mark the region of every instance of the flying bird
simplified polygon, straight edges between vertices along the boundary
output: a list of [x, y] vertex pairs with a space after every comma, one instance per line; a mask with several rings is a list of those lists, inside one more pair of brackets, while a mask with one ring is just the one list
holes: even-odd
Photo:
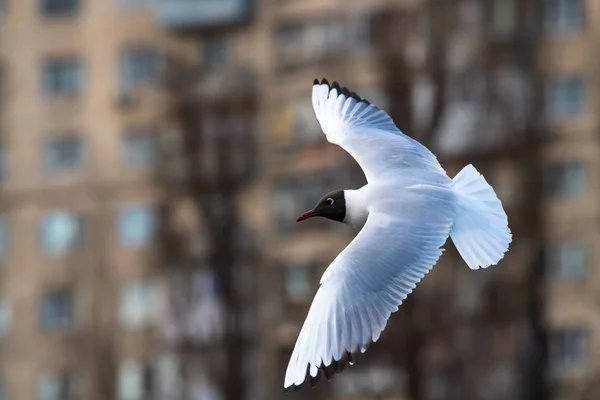
[[469, 269], [487, 268], [498, 263], [507, 251], [512, 239], [506, 214], [495, 192], [473, 165], [467, 165], [451, 180], [434, 155], [427, 148], [398, 129], [388, 114], [337, 83], [330, 84], [324, 79], [313, 81], [312, 102], [316, 117], [329, 142], [340, 146], [356, 160], [365, 174], [368, 184], [356, 190], [335, 190], [323, 196], [314, 208], [299, 216], [298, 222], [314, 217], [322, 217], [347, 224], [359, 231], [349, 245], [336, 257], [323, 274], [320, 285], [298, 337], [287, 368], [284, 383], [285, 391], [296, 390], [307, 380], [313, 387], [323, 375], [330, 379], [380, 337], [390, 316], [436, 263], [443, 251], [442, 247], [449, 236]]

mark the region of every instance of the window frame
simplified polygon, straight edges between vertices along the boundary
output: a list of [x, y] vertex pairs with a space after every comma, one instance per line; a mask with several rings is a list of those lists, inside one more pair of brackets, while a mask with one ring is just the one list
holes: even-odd
[[579, 19], [575, 25], [574, 20], [569, 21], [565, 14], [568, 7], [564, 6], [573, 0], [544, 0], [543, 5], [542, 20], [544, 31], [551, 34], [566, 34], [583, 31], [586, 27], [587, 23], [587, 5], [585, 0], [574, 0], [579, 3], [580, 13]]
[[[547, 244], [545, 251], [549, 268], [549, 276], [553, 281], [560, 282], [580, 282], [584, 280], [586, 276], [590, 271], [591, 260], [592, 254], [590, 246], [587, 242], [575, 240], [566, 240]], [[582, 253], [575, 256], [582, 258], [582, 265], [577, 265], [578, 271], [573, 271], [569, 266], [574, 262], [566, 263], [567, 254], [576, 251]], [[575, 276], [572, 272], [578, 272]]]
[[[40, 80], [41, 92], [46, 99], [73, 98], [77, 98], [81, 96], [84, 89], [84, 68], [82, 60], [80, 56], [76, 54], [65, 54], [63, 55], [52, 55], [44, 58], [40, 66]], [[71, 81], [67, 82], [65, 78], [67, 75]], [[53, 78], [54, 83], [49, 80]]]
[[[122, 156], [123, 164], [130, 168], [138, 169], [142, 169], [154, 167], [157, 165], [160, 158], [160, 135], [158, 131], [152, 128], [138, 127], [130, 127], [125, 130], [122, 139]], [[143, 142], [144, 146], [150, 144], [153, 148], [150, 150], [154, 153], [150, 156], [144, 154], [143, 159], [139, 156], [136, 157], [135, 154], [140, 154], [140, 150], [133, 152], [132, 146], [135, 142], [136, 138], [152, 139], [148, 142]]]
[[[591, 339], [590, 331], [588, 327], [584, 325], [565, 325], [551, 328], [549, 342], [550, 367], [556, 372], [565, 372], [586, 367], [589, 363], [590, 337]], [[577, 341], [581, 343], [571, 343], [567, 343], [570, 335], [574, 333], [578, 335]], [[576, 356], [566, 354], [579, 346], [583, 347], [574, 350], [580, 354]], [[579, 360], [572, 360], [577, 357]], [[571, 336], [571, 341], [574, 339]]]
[[[131, 44], [122, 48], [118, 57], [118, 86], [121, 91], [125, 91], [134, 90], [140, 87], [156, 85], [160, 83], [164, 75], [166, 62], [164, 52], [159, 48], [152, 44], [138, 43], [140, 44]], [[138, 67], [143, 64], [143, 69], [156, 69], [153, 73], [144, 72], [140, 73], [141, 68]], [[148, 60], [152, 57], [156, 65], [151, 68], [148, 67]], [[139, 60], [147, 56], [142, 64]]]
[[[128, 203], [121, 206], [118, 212], [117, 218], [118, 230], [118, 239], [121, 246], [127, 248], [132, 248], [132, 249], [145, 247], [151, 245], [154, 240], [156, 239], [158, 231], [158, 213], [155, 204], [145, 203]], [[125, 230], [129, 224], [126, 226], [123, 225], [125, 216], [128, 212], [137, 211], [141, 210], [149, 211], [150, 232], [145, 237], [145, 239], [138, 239], [134, 240], [130, 238], [126, 238]]]
[[[82, 245], [83, 223], [83, 218], [81, 214], [72, 210], [66, 209], [51, 209], [53, 210], [48, 210], [42, 214], [38, 222], [38, 240], [40, 251], [44, 254], [50, 256], [56, 256], [65, 255], [75, 251], [78, 247]], [[72, 218], [70, 222], [75, 222], [75, 234], [74, 241], [66, 247], [61, 247], [54, 249], [46, 246], [45, 233], [45, 229], [48, 223], [49, 225], [48, 219], [54, 217], [63, 217], [66, 216]]]
[[[548, 163], [543, 166], [543, 193], [545, 198], [550, 200], [563, 199], [572, 199], [579, 198], [587, 194], [588, 190], [589, 178], [588, 164], [583, 160], [556, 160]], [[568, 179], [567, 176], [570, 168], [574, 168], [571, 172], [581, 173], [581, 176], [577, 177], [581, 180], [581, 190], [573, 192], [568, 191], [566, 183], [572, 181], [574, 178]], [[556, 178], [557, 182], [551, 180]]]
[[[40, 167], [42, 175], [49, 176], [58, 176], [74, 174], [82, 172], [85, 168], [85, 142], [83, 137], [76, 133], [72, 133], [68, 134], [64, 134], [59, 136], [46, 138], [42, 140], [41, 145]], [[74, 141], [76, 145], [76, 152], [75, 154], [77, 158], [73, 164], [75, 167], [64, 168], [50, 165], [56, 162], [49, 159], [52, 158], [57, 158], [55, 153], [53, 156], [51, 153], [62, 149], [50, 147], [57, 146], [61, 147], [70, 141]]]
[[[572, 75], [557, 77], [553, 79], [548, 86], [547, 103], [546, 111], [552, 122], [557, 122], [567, 118], [575, 118], [585, 113], [589, 106], [589, 82], [586, 76], [582, 74], [572, 74]], [[575, 99], [570, 99], [575, 92], [579, 96]]]
[[[40, 300], [40, 304], [38, 312], [39, 324], [41, 331], [47, 334], [63, 334], [71, 332], [75, 329], [77, 316], [77, 302], [75, 290], [71, 287], [62, 287], [52, 288], [43, 292]], [[60, 304], [61, 313], [64, 313], [67, 309], [66, 316], [61, 314], [59, 322], [54, 321], [50, 324], [48, 324], [48, 317], [46, 313], [46, 308], [51, 296], [61, 296], [68, 295], [60, 300], [63, 301], [67, 298], [70, 303]]]

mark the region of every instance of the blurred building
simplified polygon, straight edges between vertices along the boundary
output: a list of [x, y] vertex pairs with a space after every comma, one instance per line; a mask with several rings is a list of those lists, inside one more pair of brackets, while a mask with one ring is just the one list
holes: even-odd
[[[326, 221], [293, 222], [327, 191], [364, 185], [361, 170], [347, 154], [326, 142], [311, 109], [311, 83], [314, 78], [336, 79], [391, 114], [401, 129], [416, 136], [437, 153], [451, 176], [469, 161], [475, 163], [502, 196], [516, 239], [502, 267], [471, 273], [451, 249], [391, 320], [382, 337], [353, 368], [312, 390], [303, 389], [296, 398], [407, 399], [417, 391], [423, 400], [528, 398], [538, 365], [544, 364], [558, 399], [576, 399], [598, 375], [595, 268], [598, 150], [596, 107], [600, 8], [594, 0], [455, 0], [451, 1], [227, 0], [42, 0], [36, 1], [0, 0], [0, 166], [2, 214], [0, 221], [0, 398], [75, 399], [220, 399], [238, 392], [240, 399], [282, 399], [283, 376], [298, 333], [324, 270], [355, 234], [349, 228]], [[541, 278], [543, 303], [536, 303], [536, 282]]]
[[149, 3], [130, 1], [43, 0], [37, 1], [0, 1], [0, 37], [1, 93], [0, 110], [2, 198], [1, 246], [2, 262], [0, 324], [2, 333], [0, 398], [27, 399], [143, 399], [150, 381], [155, 385], [166, 384], [165, 375], [151, 380], [148, 371], [158, 369], [168, 361], [160, 351], [154, 327], [160, 322], [166, 293], [162, 270], [158, 268], [156, 244], [160, 205], [164, 195], [156, 175], [168, 97], [162, 91], [167, 52], [195, 53], [195, 46], [186, 47], [183, 40], [171, 41], [157, 22]]

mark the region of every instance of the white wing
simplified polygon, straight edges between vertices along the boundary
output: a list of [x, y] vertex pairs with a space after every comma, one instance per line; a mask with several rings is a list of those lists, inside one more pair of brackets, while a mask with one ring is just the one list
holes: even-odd
[[403, 134], [395, 125], [389, 115], [345, 88], [340, 88], [336, 81], [331, 86], [324, 78], [320, 83], [315, 79], [312, 94], [312, 102], [316, 117], [329, 142], [339, 145], [345, 150], [358, 162], [370, 183], [376, 180], [396, 179], [401, 172], [405, 176], [418, 172], [418, 180], [422, 181], [423, 173], [427, 173], [429, 181], [446, 182], [450, 181], [437, 159], [428, 149], [415, 140]]
[[353, 241], [342, 251], [325, 272], [293, 351], [286, 373], [284, 388], [295, 389], [303, 383], [308, 375], [314, 385], [323, 370], [328, 379], [358, 352], [364, 352], [369, 344], [378, 339], [390, 316], [436, 262], [448, 237], [454, 217], [454, 194], [451, 188], [451, 181], [432, 153], [419, 143], [400, 132], [387, 114], [335, 83], [331, 86], [325, 80], [313, 86], [313, 106], [318, 120], [329, 141], [339, 145], [352, 155], [362, 167], [371, 188], [370, 213], [365, 225]]
[[438, 222], [424, 222], [417, 216], [412, 218], [407, 214], [400, 219], [372, 211], [364, 227], [346, 249], [342, 251], [325, 272], [293, 351], [286, 373], [284, 385], [286, 390], [296, 390], [308, 376], [312, 386], [317, 383], [323, 370], [329, 380], [334, 371], [338, 371], [359, 352], [364, 352], [371, 342], [377, 341], [390, 316], [436, 262], [443, 251], [441, 247], [448, 237], [453, 217], [451, 199], [440, 200], [430, 197], [422, 205], [445, 209], [447, 218], [436, 218]]

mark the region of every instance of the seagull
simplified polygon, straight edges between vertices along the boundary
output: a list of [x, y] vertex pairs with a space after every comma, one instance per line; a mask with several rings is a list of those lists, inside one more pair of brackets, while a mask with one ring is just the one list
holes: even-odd
[[349, 245], [334, 259], [322, 276], [319, 287], [298, 337], [287, 368], [284, 383], [284, 391], [296, 391], [307, 381], [314, 387], [323, 373], [328, 380], [341, 371], [380, 337], [390, 316], [436, 263], [443, 251], [442, 247], [449, 236], [469, 269], [476, 270], [497, 264], [508, 250], [512, 237], [506, 214], [494, 190], [473, 165], [467, 165], [451, 180], [431, 151], [399, 130], [387, 113], [335, 82], [331, 86], [325, 78], [312, 84], [312, 103], [316, 117], [328, 141], [341, 147], [357, 161], [365, 175], [368, 184], [356, 190], [335, 190], [322, 197], [314, 208], [302, 214], [297, 221], [321, 217], [346, 224], [359, 231]]

